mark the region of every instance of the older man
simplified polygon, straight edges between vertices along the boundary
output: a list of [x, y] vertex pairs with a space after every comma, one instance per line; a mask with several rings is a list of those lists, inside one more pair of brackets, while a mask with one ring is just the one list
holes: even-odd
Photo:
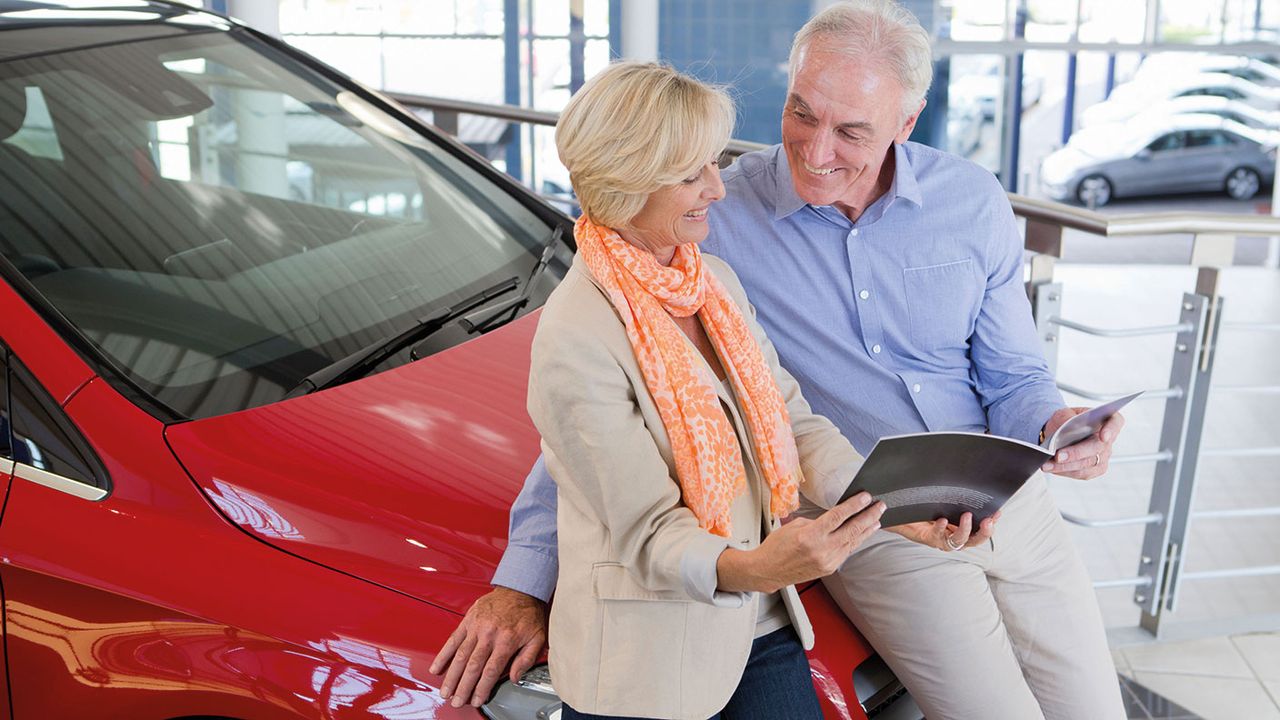
[[[830, 7], [805, 25], [794, 42], [781, 145], [741, 157], [723, 176], [728, 198], [712, 209], [711, 235], [703, 248], [726, 259], [740, 276], [786, 368], [796, 377], [815, 411], [828, 417], [865, 454], [881, 436], [935, 430], [987, 431], [1032, 442], [1082, 409], [1064, 407], [1042, 357], [1022, 285], [1022, 244], [1007, 200], [993, 176], [968, 161], [908, 141], [931, 79], [930, 39], [914, 18], [890, 0], [862, 0]], [[874, 534], [825, 584], [839, 604], [892, 667], [930, 718], [1124, 718], [1123, 708], [1093, 589], [1039, 473], [1005, 505], [997, 532], [925, 523]], [[544, 609], [556, 577], [554, 486], [539, 462], [512, 510], [510, 546], [494, 579], [495, 590], [477, 602], [438, 657], [432, 671], [448, 670], [441, 690], [458, 704], [483, 700], [514, 655], [513, 678], [530, 665], [545, 642]], [[1084, 480], [1102, 474], [1123, 421], [1116, 416], [1096, 436], [1060, 452], [1044, 470]], [[691, 568], [691, 584], [707, 571]]]

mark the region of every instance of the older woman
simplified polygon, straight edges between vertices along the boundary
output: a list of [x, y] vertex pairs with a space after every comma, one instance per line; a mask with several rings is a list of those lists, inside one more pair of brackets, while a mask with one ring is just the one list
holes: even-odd
[[571, 269], [545, 306], [533, 345], [528, 405], [558, 490], [559, 579], [550, 619], [551, 672], [567, 718], [614, 716], [677, 718], [821, 718], [803, 649], [812, 645], [812, 631], [792, 584], [828, 574], [876, 528], [884, 506], [860, 494], [816, 519], [778, 523], [798, 506], [800, 492], [823, 507], [839, 496], [862, 459], [827, 420], [813, 414], [760, 328], [736, 277], [727, 265], [696, 248], [707, 235], [707, 206], [724, 196], [716, 160], [732, 129], [734, 109], [726, 94], [659, 64], [617, 63], [594, 78], [568, 103], [557, 128], [556, 143], [585, 213], [574, 228], [579, 251]]

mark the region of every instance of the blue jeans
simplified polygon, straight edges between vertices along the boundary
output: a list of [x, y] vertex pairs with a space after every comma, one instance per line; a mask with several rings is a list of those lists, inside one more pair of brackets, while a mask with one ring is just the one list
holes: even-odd
[[[822, 720], [822, 714], [811, 678], [809, 665], [801, 644], [793, 628], [789, 625], [755, 640], [742, 678], [726, 706], [709, 720], [776, 720], [780, 718], [791, 720]], [[636, 718], [586, 714], [574, 710], [566, 702], [562, 711], [561, 720], [641, 720]]]

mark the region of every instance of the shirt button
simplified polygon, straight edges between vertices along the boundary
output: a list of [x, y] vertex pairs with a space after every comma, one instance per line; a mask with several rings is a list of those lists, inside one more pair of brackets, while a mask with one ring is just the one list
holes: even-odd
[[859, 292], [859, 297], [864, 300], [868, 299], [870, 295], [869, 291], [863, 290]]
[[921, 384], [918, 383], [913, 385], [912, 389], [914, 393], [920, 393], [922, 388]]
[[859, 229], [855, 228], [851, 230], [850, 235], [852, 237], [857, 237], [859, 233]]
[[872, 351], [873, 353], [878, 354], [881, 352], [881, 346], [878, 344], [874, 345], [873, 344]]

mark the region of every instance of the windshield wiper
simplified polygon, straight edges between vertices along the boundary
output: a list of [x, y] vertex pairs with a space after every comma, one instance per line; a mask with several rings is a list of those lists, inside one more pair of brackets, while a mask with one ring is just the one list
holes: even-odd
[[442, 308], [420, 319], [412, 326], [400, 333], [355, 352], [330, 364], [303, 378], [284, 395], [285, 399], [325, 389], [361, 377], [393, 355], [408, 346], [418, 343], [447, 325], [495, 298], [515, 290], [519, 285], [519, 277], [510, 277], [463, 300], [457, 304]]
[[488, 317], [478, 321], [463, 320], [463, 323], [471, 333], [487, 332], [515, 318], [519, 310], [528, 304], [536, 282], [547, 268], [559, 245], [563, 232], [563, 225], [557, 225], [543, 246], [539, 260], [527, 278], [523, 289], [519, 296], [495, 305], [494, 310]]

